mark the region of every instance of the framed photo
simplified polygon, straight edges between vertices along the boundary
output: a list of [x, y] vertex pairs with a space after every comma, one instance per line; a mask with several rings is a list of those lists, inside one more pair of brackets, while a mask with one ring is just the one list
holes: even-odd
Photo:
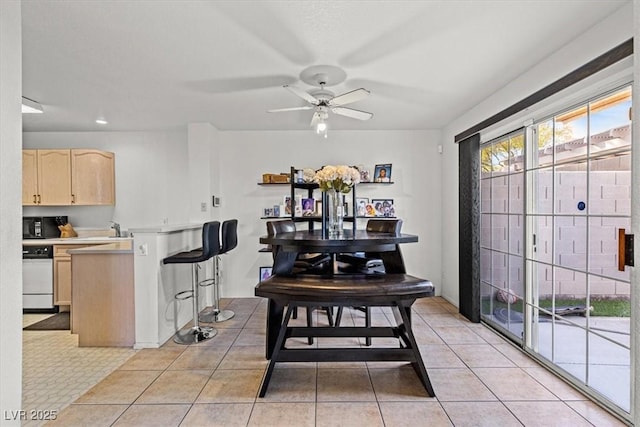
[[303, 198], [301, 203], [302, 207], [302, 215], [305, 216], [311, 216], [315, 215], [315, 199], [311, 198]]
[[274, 216], [274, 212], [273, 208], [264, 208], [263, 211], [263, 217], [272, 217]]
[[274, 205], [273, 208], [273, 216], [276, 217], [280, 217], [280, 205]]
[[374, 182], [391, 182], [392, 164], [379, 164], [375, 165], [374, 176]]
[[292, 212], [291, 196], [289, 195], [283, 197], [284, 212], [285, 216], [290, 216]]
[[370, 203], [367, 203], [365, 206], [365, 217], [375, 217], [376, 215], [376, 211], [374, 205]]
[[316, 204], [315, 209], [316, 215], [321, 216], [322, 216], [323, 212], [323, 205], [322, 200], [316, 200]]
[[394, 203], [393, 199], [372, 199], [371, 202], [374, 208], [376, 217], [385, 217], [389, 218], [391, 217], [395, 217], [395, 212]]
[[363, 217], [367, 216], [366, 215], [366, 205], [370, 203], [368, 198], [356, 198], [356, 216]]
[[259, 281], [261, 282], [269, 278], [272, 274], [272, 267], [264, 266], [259, 268]]

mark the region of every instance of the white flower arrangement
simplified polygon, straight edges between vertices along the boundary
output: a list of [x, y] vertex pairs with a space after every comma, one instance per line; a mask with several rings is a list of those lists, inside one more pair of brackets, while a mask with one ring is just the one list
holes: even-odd
[[314, 182], [315, 173], [316, 173], [314, 169], [310, 168], [304, 168], [303, 171], [303, 179], [305, 183], [309, 183]]
[[332, 189], [338, 192], [344, 193], [348, 193], [354, 185], [360, 183], [360, 173], [356, 168], [344, 165], [333, 166], [331, 165], [327, 165], [317, 172], [315, 174], [313, 181], [320, 185], [321, 191], [326, 191]]

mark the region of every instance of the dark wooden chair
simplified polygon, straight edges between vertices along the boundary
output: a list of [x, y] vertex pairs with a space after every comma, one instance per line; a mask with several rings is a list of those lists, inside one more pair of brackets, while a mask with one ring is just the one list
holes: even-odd
[[[293, 273], [298, 274], [311, 273], [322, 274], [331, 263], [331, 259], [330, 255], [324, 254], [297, 254], [295, 259]], [[274, 236], [283, 233], [296, 231], [295, 223], [291, 220], [280, 220], [278, 221], [269, 221], [266, 223], [268, 236]], [[326, 313], [330, 327], [334, 327], [333, 312], [332, 307], [321, 307]], [[308, 328], [312, 326], [313, 322], [312, 318], [313, 310], [319, 307], [306, 307], [306, 314]], [[308, 337], [309, 346], [313, 344], [313, 337]], [[297, 306], [293, 313], [293, 318], [297, 318]], [[272, 247], [272, 252], [274, 260], [276, 255]]]

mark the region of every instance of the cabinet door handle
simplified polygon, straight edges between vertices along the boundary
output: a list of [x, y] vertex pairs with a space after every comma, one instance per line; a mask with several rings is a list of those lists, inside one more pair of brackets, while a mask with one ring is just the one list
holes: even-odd
[[34, 193], [33, 198], [33, 203], [36, 204], [37, 204], [37, 197]]
[[41, 204], [41, 197], [39, 194], [37, 197], [38, 201], [36, 202], [39, 204]]
[[72, 196], [72, 201], [71, 202], [72, 204], [75, 203], [75, 195], [74, 194], [70, 195]]

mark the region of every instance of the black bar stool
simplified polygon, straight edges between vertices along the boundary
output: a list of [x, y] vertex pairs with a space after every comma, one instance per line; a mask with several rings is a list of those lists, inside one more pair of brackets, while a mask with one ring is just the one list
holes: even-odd
[[231, 319], [236, 314], [230, 310], [220, 310], [220, 292], [219, 288], [220, 282], [220, 271], [219, 267], [220, 259], [220, 255], [227, 253], [237, 246], [237, 219], [223, 221], [221, 230], [222, 236], [222, 244], [220, 250], [217, 255], [213, 256], [213, 279], [202, 281], [201, 286], [214, 285], [214, 307], [212, 311], [200, 314], [200, 321], [208, 323], [222, 322]]
[[163, 259], [163, 264], [192, 264], [192, 282], [190, 290], [180, 292], [175, 295], [175, 298], [181, 300], [192, 298], [193, 320], [193, 326], [190, 328], [184, 328], [177, 332], [174, 338], [174, 342], [187, 345], [200, 342], [214, 337], [217, 333], [216, 329], [209, 327], [202, 327], [199, 325], [198, 312], [198, 290], [199, 284], [198, 273], [199, 263], [210, 259], [218, 254], [220, 250], [219, 236], [220, 224], [218, 221], [204, 223], [202, 234], [202, 249], [194, 250], [187, 252], [182, 252]]

